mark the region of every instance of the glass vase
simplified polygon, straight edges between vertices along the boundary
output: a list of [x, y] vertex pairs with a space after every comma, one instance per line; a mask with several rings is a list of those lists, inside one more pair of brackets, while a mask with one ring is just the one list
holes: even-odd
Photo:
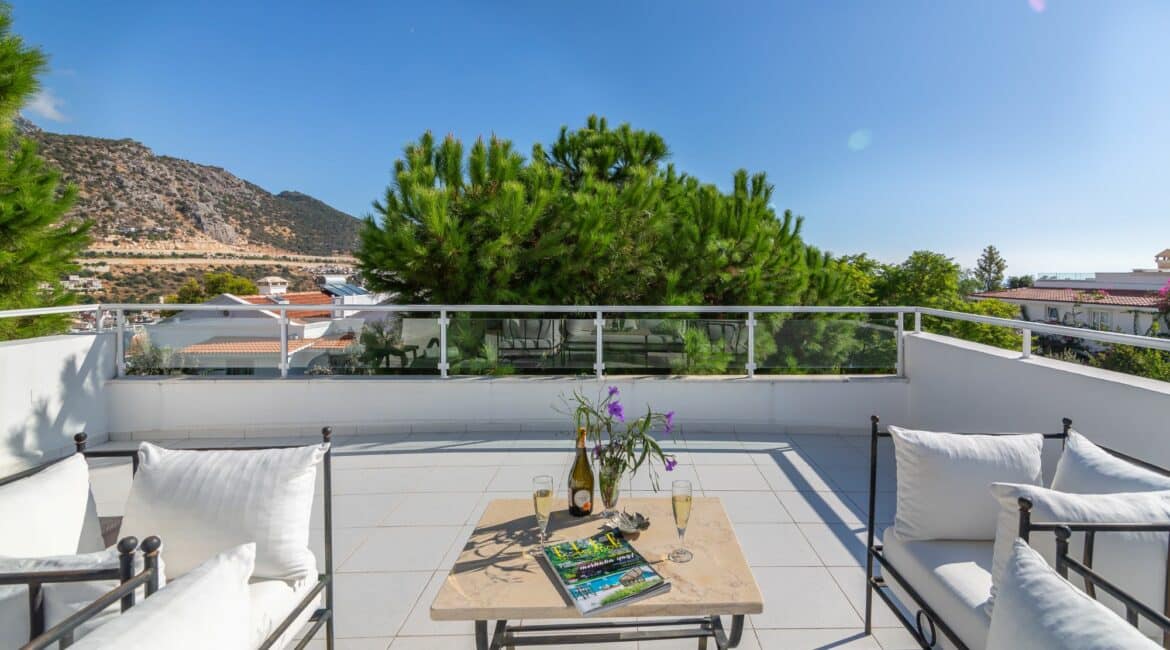
[[624, 468], [620, 466], [609, 466], [602, 464], [599, 468], [600, 493], [604, 507], [603, 517], [611, 519], [617, 515], [616, 508], [620, 493], [620, 485], [624, 472]]

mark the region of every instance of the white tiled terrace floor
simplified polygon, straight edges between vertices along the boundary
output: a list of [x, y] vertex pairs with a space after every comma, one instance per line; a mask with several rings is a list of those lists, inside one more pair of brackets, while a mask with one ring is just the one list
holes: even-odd
[[[436, 623], [428, 618], [429, 605], [488, 501], [498, 497], [527, 497], [532, 476], [549, 473], [563, 485], [572, 459], [571, 441], [563, 434], [416, 433], [336, 438], [334, 449], [334, 544], [338, 648], [346, 649], [439, 650], [474, 648], [471, 623]], [[865, 510], [869, 437], [822, 434], [690, 433], [670, 444], [681, 464], [664, 479], [690, 478], [697, 493], [722, 498], [765, 599], [764, 614], [751, 616], [740, 648], [892, 650], [917, 647], [880, 602], [875, 605], [877, 629], [872, 637], [863, 636]], [[130, 472], [124, 467], [94, 469], [94, 487], [101, 515], [121, 514]], [[893, 516], [893, 457], [888, 445], [881, 448], [878, 508], [879, 532]], [[171, 441], [162, 444], [176, 446], [311, 443], [311, 438], [245, 440]], [[628, 642], [605, 647], [617, 650], [695, 648], [695, 641]], [[321, 498], [313, 514], [315, 552], [321, 557]], [[648, 477], [641, 474], [625, 493], [652, 494]], [[138, 443], [112, 443], [106, 446], [133, 446]], [[309, 647], [325, 648], [320, 640]]]

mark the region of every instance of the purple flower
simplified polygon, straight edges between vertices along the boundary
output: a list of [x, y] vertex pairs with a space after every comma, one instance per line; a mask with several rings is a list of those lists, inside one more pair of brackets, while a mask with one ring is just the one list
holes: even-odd
[[608, 386], [608, 396], [612, 398], [613, 397], [619, 394], [619, 389], [615, 386]]
[[594, 458], [599, 458], [601, 454], [601, 450], [602, 448], [600, 444], [596, 444], [594, 448], [593, 449], [593, 454]]
[[607, 404], [607, 410], [609, 415], [621, 422], [624, 422], [624, 415], [623, 408], [620, 402], [615, 401]]
[[666, 471], [673, 471], [676, 466], [678, 465], [678, 461], [673, 457], [668, 456], [664, 458], [665, 467]]
[[673, 432], [674, 425], [673, 420], [675, 413], [674, 411], [669, 411], [664, 415], [665, 425], [665, 433], [670, 434]]

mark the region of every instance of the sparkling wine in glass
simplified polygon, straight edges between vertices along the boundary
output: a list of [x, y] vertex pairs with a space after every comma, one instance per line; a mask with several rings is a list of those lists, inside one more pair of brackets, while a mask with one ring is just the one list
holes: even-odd
[[679, 546], [669, 554], [669, 558], [676, 563], [683, 563], [688, 562], [693, 558], [693, 554], [685, 548], [684, 539], [692, 508], [693, 497], [691, 482], [684, 480], [673, 481], [672, 488], [672, 500], [673, 512], [679, 539]]
[[539, 546], [532, 550], [532, 554], [538, 556], [542, 554], [547, 540], [546, 533], [552, 508], [553, 498], [553, 480], [551, 476], [541, 475], [533, 478], [532, 485], [533, 503], [539, 534]]

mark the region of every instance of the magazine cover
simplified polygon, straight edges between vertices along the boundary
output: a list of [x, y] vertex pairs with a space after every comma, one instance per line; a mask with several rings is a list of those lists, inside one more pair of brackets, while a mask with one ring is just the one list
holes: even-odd
[[650, 596], [669, 591], [670, 585], [632, 547], [620, 531], [613, 530], [578, 540], [545, 546], [544, 554], [565, 592], [584, 617], [610, 610]]

